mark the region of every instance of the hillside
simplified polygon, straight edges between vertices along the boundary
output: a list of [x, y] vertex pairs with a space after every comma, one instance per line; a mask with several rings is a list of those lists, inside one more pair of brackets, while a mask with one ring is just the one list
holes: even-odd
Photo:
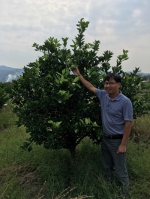
[[[29, 152], [21, 148], [26, 139], [29, 137], [24, 126], [19, 127], [16, 125], [17, 117], [12, 110], [13, 106], [9, 100], [8, 105], [3, 107], [0, 111], [0, 198], [4, 199], [78, 199], [88, 198], [89, 199], [121, 199], [120, 190], [116, 182], [111, 183], [104, 179], [101, 158], [101, 149], [100, 145], [93, 144], [93, 142], [86, 137], [78, 146], [76, 150], [76, 158], [72, 160], [68, 151], [64, 149], [62, 150], [48, 150], [41, 146], [32, 143], [33, 150]], [[127, 163], [130, 179], [130, 190], [132, 199], [141, 199], [150, 198], [150, 127], [150, 116], [148, 115], [138, 119], [133, 125], [132, 133], [127, 146], [128, 153], [127, 154]]]
[[2, 65], [0, 65], [0, 82], [11, 82], [13, 80], [18, 78], [18, 76], [20, 76], [23, 72], [24, 70], [23, 69], [19, 69], [6, 66]]

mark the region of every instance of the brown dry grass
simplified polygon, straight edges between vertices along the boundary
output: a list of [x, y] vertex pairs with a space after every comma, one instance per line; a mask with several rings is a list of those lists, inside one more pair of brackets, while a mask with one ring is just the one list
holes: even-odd
[[[39, 198], [47, 199], [45, 188], [45, 186], [46, 182], [42, 183], [40, 181], [37, 174], [37, 169], [28, 166], [14, 165], [10, 165], [10, 166], [4, 169], [0, 172], [0, 181], [1, 187], [6, 187], [0, 194], [2, 199], [9, 186], [9, 182], [13, 179], [15, 178], [18, 186], [21, 191], [26, 192], [28, 199], [41, 199]], [[7, 186], [6, 184], [7, 182]]]
[[141, 140], [142, 141], [147, 143], [148, 141], [149, 143], [150, 137], [150, 115], [145, 115], [145, 116], [138, 118], [135, 120], [133, 122], [131, 134], [131, 139], [132, 137], [134, 141], [137, 142]]
[[[6, 183], [7, 181], [8, 184], [4, 190], [0, 193], [0, 197], [1, 199], [4, 198], [5, 192], [7, 192], [7, 188], [8, 188], [9, 184], [8, 182], [11, 181], [12, 178], [16, 178], [17, 183], [19, 188], [25, 193], [26, 193], [26, 197], [29, 199], [51, 199], [47, 196], [46, 191], [46, 180], [43, 184], [38, 177], [36, 168], [33, 168], [27, 165], [26, 166], [18, 165], [10, 165], [10, 166], [4, 169], [0, 172], [0, 183], [2, 188]], [[74, 189], [77, 189], [74, 187], [72, 188], [68, 187], [68, 188], [61, 192], [55, 199], [63, 199], [69, 195]], [[72, 199], [78, 199], [93, 198], [93, 196], [90, 196], [84, 195], [82, 196], [78, 196], [74, 198], [69, 198]]]

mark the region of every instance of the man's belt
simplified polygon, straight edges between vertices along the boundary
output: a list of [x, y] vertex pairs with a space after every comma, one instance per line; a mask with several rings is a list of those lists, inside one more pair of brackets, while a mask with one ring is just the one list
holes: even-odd
[[107, 139], [122, 139], [123, 138], [123, 134], [119, 134], [111, 135], [104, 134], [104, 137]]

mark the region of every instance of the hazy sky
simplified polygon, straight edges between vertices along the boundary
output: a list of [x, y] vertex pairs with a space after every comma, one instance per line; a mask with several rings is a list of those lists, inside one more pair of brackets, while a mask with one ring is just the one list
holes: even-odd
[[95, 39], [101, 41], [99, 54], [102, 54], [106, 50], [111, 50], [114, 54], [111, 64], [115, 66], [117, 56], [122, 53], [122, 49], [129, 50], [129, 60], [123, 62], [123, 69], [126, 71], [132, 71], [136, 66], [140, 68], [142, 72], [150, 72], [150, 0], [71, 0], [0, 0], [0, 65], [4, 65], [16, 68], [22, 68], [27, 65], [27, 64], [36, 60], [40, 54], [34, 50], [32, 46], [34, 42], [42, 45], [47, 38], [52, 37], [60, 39], [63, 37], [69, 37], [70, 44], [77, 34], [76, 26], [77, 22], [82, 18], [90, 22], [89, 26], [85, 33], [85, 41], [93, 43]]

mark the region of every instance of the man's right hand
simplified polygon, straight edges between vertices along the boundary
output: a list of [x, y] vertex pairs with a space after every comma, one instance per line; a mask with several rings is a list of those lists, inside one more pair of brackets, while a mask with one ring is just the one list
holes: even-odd
[[81, 75], [80, 74], [80, 72], [77, 66], [75, 69], [71, 69], [73, 73], [77, 76]]
[[78, 67], [74, 68], [72, 71], [76, 76], [80, 76], [80, 80], [85, 87], [89, 90], [95, 94], [96, 94], [95, 89], [95, 87], [81, 75], [79, 70]]

